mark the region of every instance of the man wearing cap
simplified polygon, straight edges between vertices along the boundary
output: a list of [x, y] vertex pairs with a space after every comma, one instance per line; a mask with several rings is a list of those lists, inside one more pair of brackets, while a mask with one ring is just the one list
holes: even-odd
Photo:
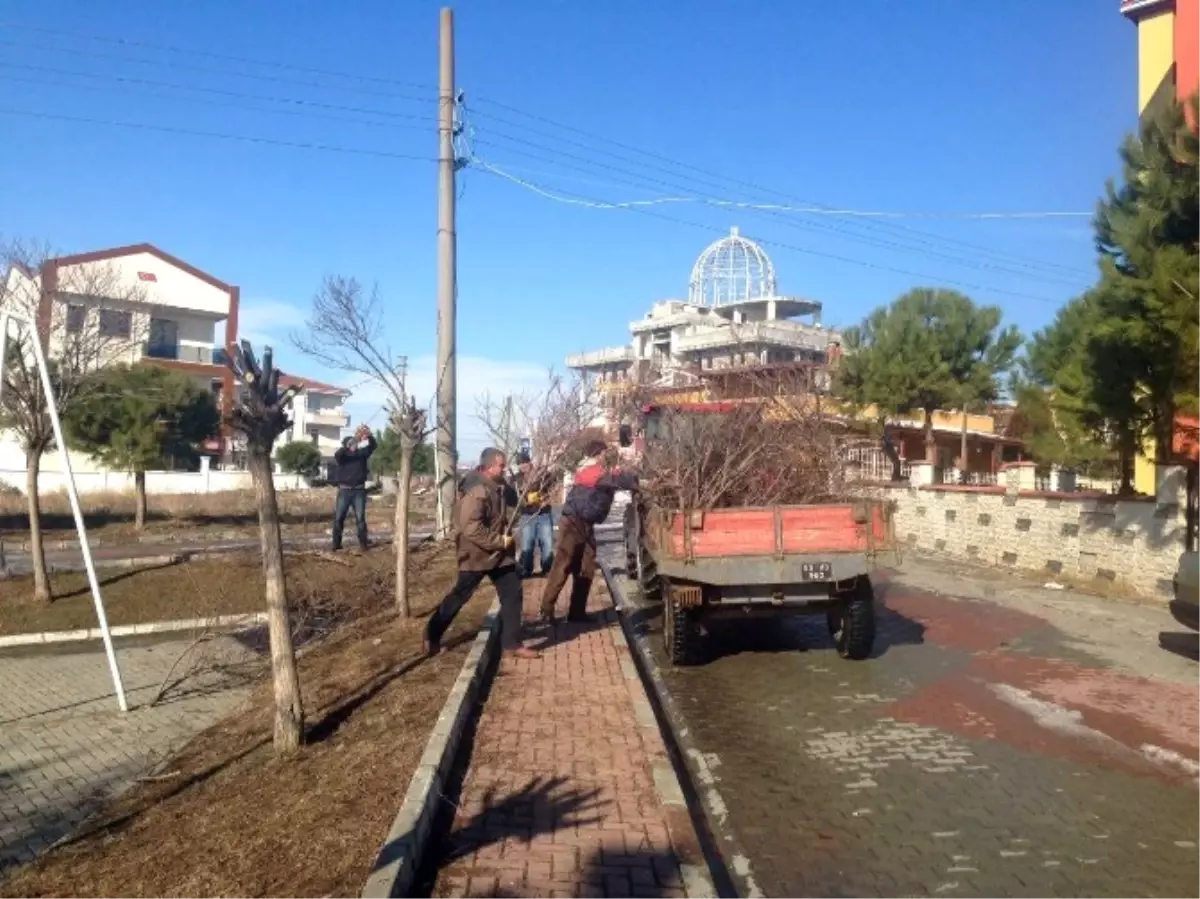
[[517, 473], [514, 478], [514, 486], [521, 498], [522, 508], [517, 532], [518, 548], [518, 570], [522, 578], [533, 577], [535, 547], [539, 553], [541, 574], [546, 575], [550, 570], [554, 555], [554, 532], [550, 494], [552, 487], [552, 475], [547, 471], [534, 476], [534, 468], [530, 455], [522, 450], [517, 456]]

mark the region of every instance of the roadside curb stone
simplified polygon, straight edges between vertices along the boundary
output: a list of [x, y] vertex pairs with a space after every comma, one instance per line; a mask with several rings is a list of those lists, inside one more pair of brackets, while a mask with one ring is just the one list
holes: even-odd
[[498, 645], [498, 627], [499, 601], [495, 600], [492, 605], [436, 721], [406, 794], [361, 893], [362, 899], [377, 899], [408, 895], [428, 845], [430, 832], [468, 721]]

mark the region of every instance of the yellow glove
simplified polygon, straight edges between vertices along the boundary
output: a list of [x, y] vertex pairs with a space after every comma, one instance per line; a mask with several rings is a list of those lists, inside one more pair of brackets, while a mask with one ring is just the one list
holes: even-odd
[[541, 497], [539, 491], [530, 491], [527, 495], [527, 500], [528, 504], [533, 505], [539, 503]]

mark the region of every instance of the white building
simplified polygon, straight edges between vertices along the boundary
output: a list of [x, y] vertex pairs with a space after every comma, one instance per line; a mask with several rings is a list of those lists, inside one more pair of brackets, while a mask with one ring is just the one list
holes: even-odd
[[303, 390], [293, 404], [293, 426], [277, 440], [276, 448], [292, 440], [308, 440], [321, 452], [322, 465], [327, 478], [331, 475], [334, 462], [334, 455], [340, 445], [343, 430], [349, 426], [350, 418], [345, 408], [345, 402], [351, 394], [349, 390], [313, 380], [284, 375], [279, 379], [282, 387], [298, 384], [303, 385]]
[[[147, 243], [49, 259], [35, 270], [14, 264], [0, 285], [0, 305], [35, 323], [51, 360], [62, 355], [65, 346], [88, 344], [94, 365], [121, 362], [153, 364], [184, 373], [205, 390], [211, 391], [224, 419], [229, 414], [235, 379], [225, 363], [227, 350], [238, 340], [239, 289]], [[295, 403], [293, 433], [316, 443], [324, 459], [332, 460], [342, 428], [349, 423], [344, 407], [349, 391], [307, 379], [284, 376], [284, 383], [301, 382], [307, 387]], [[204, 446], [223, 468], [237, 467], [239, 452], [228, 426], [223, 424], [220, 438]], [[14, 456], [12, 435], [0, 435], [0, 479], [11, 482], [10, 461]], [[86, 458], [72, 452], [72, 465], [84, 472], [98, 471]], [[49, 474], [57, 470], [57, 462], [47, 455], [42, 466]], [[216, 343], [217, 325], [224, 323], [224, 346]]]
[[704, 372], [808, 361], [821, 368], [840, 343], [839, 333], [822, 328], [820, 302], [778, 294], [774, 265], [758, 244], [746, 238], [734, 227], [729, 235], [707, 246], [693, 266], [687, 300], [668, 299], [655, 303], [644, 318], [630, 323], [631, 343], [568, 356], [567, 367], [596, 376], [602, 382], [638, 381], [666, 386], [681, 385], [703, 378]]

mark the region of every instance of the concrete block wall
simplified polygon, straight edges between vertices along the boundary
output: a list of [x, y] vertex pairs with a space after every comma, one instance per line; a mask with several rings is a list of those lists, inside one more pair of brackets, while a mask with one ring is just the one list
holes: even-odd
[[1078, 581], [1099, 581], [1150, 598], [1169, 599], [1173, 591], [1173, 577], [1186, 540], [1186, 506], [1173, 473], [1163, 473], [1157, 498], [1124, 499], [1098, 494], [1070, 493], [1042, 493], [1022, 488], [1024, 471], [1009, 475], [1005, 487], [963, 487], [920, 484], [867, 488], [866, 493], [893, 501], [896, 538], [905, 549], [1001, 568], [1015, 569]]

